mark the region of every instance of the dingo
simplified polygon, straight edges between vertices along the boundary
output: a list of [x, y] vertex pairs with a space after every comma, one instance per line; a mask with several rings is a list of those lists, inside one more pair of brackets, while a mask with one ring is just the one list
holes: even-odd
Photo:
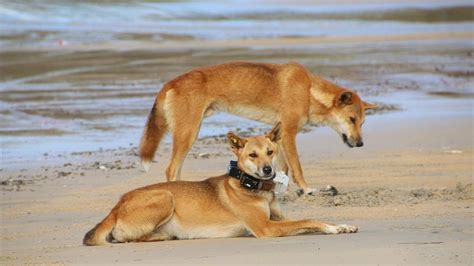
[[[358, 232], [357, 226], [327, 224], [314, 220], [299, 220], [295, 221], [283, 219], [278, 202], [271, 187], [275, 171], [279, 149], [278, 143], [282, 132], [279, 122], [272, 131], [263, 136], [251, 137], [243, 139], [232, 133], [227, 134], [232, 149], [238, 158], [237, 164], [240, 173], [236, 178], [226, 175], [210, 178], [201, 182], [180, 181], [161, 183], [137, 189], [126, 193], [106, 217], [84, 236], [83, 245], [98, 245], [115, 242], [154, 241], [176, 239], [211, 238], [236, 237], [250, 234], [256, 237], [274, 237], [294, 235], [309, 232], [321, 232], [331, 234]], [[242, 185], [243, 175], [260, 184], [255, 189], [249, 189]]]
[[195, 69], [166, 83], [158, 94], [146, 124], [140, 147], [140, 156], [144, 166], [147, 171], [162, 138], [168, 130], [172, 132], [173, 144], [172, 157], [166, 171], [167, 181], [179, 180], [183, 162], [198, 134], [202, 120], [215, 112], [226, 112], [270, 124], [282, 121], [282, 153], [287, 163], [282, 166], [286, 173], [289, 165], [294, 182], [306, 193], [310, 194], [314, 191], [305, 182], [296, 147], [296, 135], [305, 124], [321, 124], [331, 126], [349, 147], [362, 147], [361, 127], [365, 118], [364, 111], [375, 106], [363, 102], [355, 92], [340, 87], [328, 81], [313, 75], [301, 65], [295, 63], [281, 64], [234, 62], [225, 64]]

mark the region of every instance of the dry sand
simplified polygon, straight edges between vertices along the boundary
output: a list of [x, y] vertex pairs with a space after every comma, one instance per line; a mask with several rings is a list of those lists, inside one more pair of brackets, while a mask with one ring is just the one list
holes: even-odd
[[[85, 247], [80, 244], [84, 233], [100, 220], [113, 205], [121, 194], [133, 188], [164, 180], [163, 174], [169, 153], [169, 145], [162, 145], [150, 173], [144, 173], [136, 163], [136, 148], [72, 154], [63, 159], [71, 163], [60, 166], [48, 166], [5, 173], [13, 179], [2, 185], [1, 264], [30, 264], [34, 263], [63, 264], [79, 263], [122, 264], [138, 263], [147, 264], [230, 264], [257, 263], [267, 264], [284, 263], [294, 264], [337, 263], [421, 263], [472, 264], [473, 229], [472, 224], [472, 164], [473, 160], [472, 137], [472, 120], [469, 116], [449, 115], [441, 119], [423, 109], [416, 112], [401, 112], [369, 117], [364, 125], [366, 146], [362, 149], [347, 149], [330, 129], [320, 129], [299, 135], [298, 144], [306, 178], [312, 187], [323, 187], [329, 184], [336, 186], [340, 193], [335, 196], [324, 195], [297, 197], [294, 192], [296, 187], [292, 186], [282, 200], [282, 208], [289, 218], [315, 218], [330, 222], [355, 224], [362, 228], [358, 234], [329, 236], [325, 235], [310, 235], [270, 239], [241, 238], [158, 242], [154, 243], [113, 244], [102, 247]], [[197, 180], [223, 173], [232, 156], [225, 143], [218, 138], [198, 141], [184, 165], [183, 180]], [[466, 100], [446, 99], [444, 108], [457, 109]], [[19, 175], [28, 176], [32, 183], [22, 183], [14, 180]], [[427, 104], [427, 110], [439, 100], [433, 97]]]

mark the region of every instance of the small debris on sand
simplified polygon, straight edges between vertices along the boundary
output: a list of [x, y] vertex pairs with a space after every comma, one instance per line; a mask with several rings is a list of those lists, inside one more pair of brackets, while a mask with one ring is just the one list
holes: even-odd
[[409, 190], [385, 188], [368, 188], [349, 191], [339, 191], [333, 195], [326, 193], [317, 193], [314, 195], [305, 195], [299, 196], [297, 191], [293, 192], [289, 192], [283, 196], [281, 202], [305, 202], [327, 207], [336, 206], [369, 207], [373, 207], [394, 204], [410, 204], [412, 205], [431, 200], [447, 201], [454, 200], [470, 200], [474, 199], [472, 183], [464, 184], [459, 183], [456, 187], [452, 188], [436, 189], [427, 189], [425, 188]]
[[208, 159], [210, 158], [210, 154], [208, 153], [199, 153], [198, 156], [199, 158]]

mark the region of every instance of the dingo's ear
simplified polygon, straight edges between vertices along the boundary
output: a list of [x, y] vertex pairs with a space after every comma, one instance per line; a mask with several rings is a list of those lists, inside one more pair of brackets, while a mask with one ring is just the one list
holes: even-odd
[[364, 110], [377, 109], [378, 107], [377, 105], [368, 103], [367, 102], [363, 102], [362, 101]]
[[244, 147], [247, 140], [243, 139], [234, 133], [233, 132], [229, 132], [227, 135], [228, 140], [232, 149], [233, 150], [235, 151]]
[[339, 94], [337, 102], [338, 107], [340, 105], [348, 105], [352, 104], [352, 92], [348, 91], [345, 91], [340, 94]]
[[273, 128], [270, 132], [266, 133], [266, 135], [264, 135], [272, 141], [272, 142], [276, 142], [280, 140], [281, 138], [281, 122], [278, 122]]

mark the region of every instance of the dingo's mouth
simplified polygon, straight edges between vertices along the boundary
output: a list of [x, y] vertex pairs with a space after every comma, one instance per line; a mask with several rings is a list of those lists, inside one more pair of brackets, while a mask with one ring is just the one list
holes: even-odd
[[351, 144], [350, 143], [348, 140], [348, 139], [347, 135], [343, 133], [342, 135], [343, 141], [345, 144], [351, 148], [355, 147]]
[[261, 176], [260, 174], [256, 173], [254, 173], [254, 174], [256, 178], [264, 181], [273, 179], [274, 177], [275, 179], [276, 173], [273, 173], [269, 175], [265, 176]]

